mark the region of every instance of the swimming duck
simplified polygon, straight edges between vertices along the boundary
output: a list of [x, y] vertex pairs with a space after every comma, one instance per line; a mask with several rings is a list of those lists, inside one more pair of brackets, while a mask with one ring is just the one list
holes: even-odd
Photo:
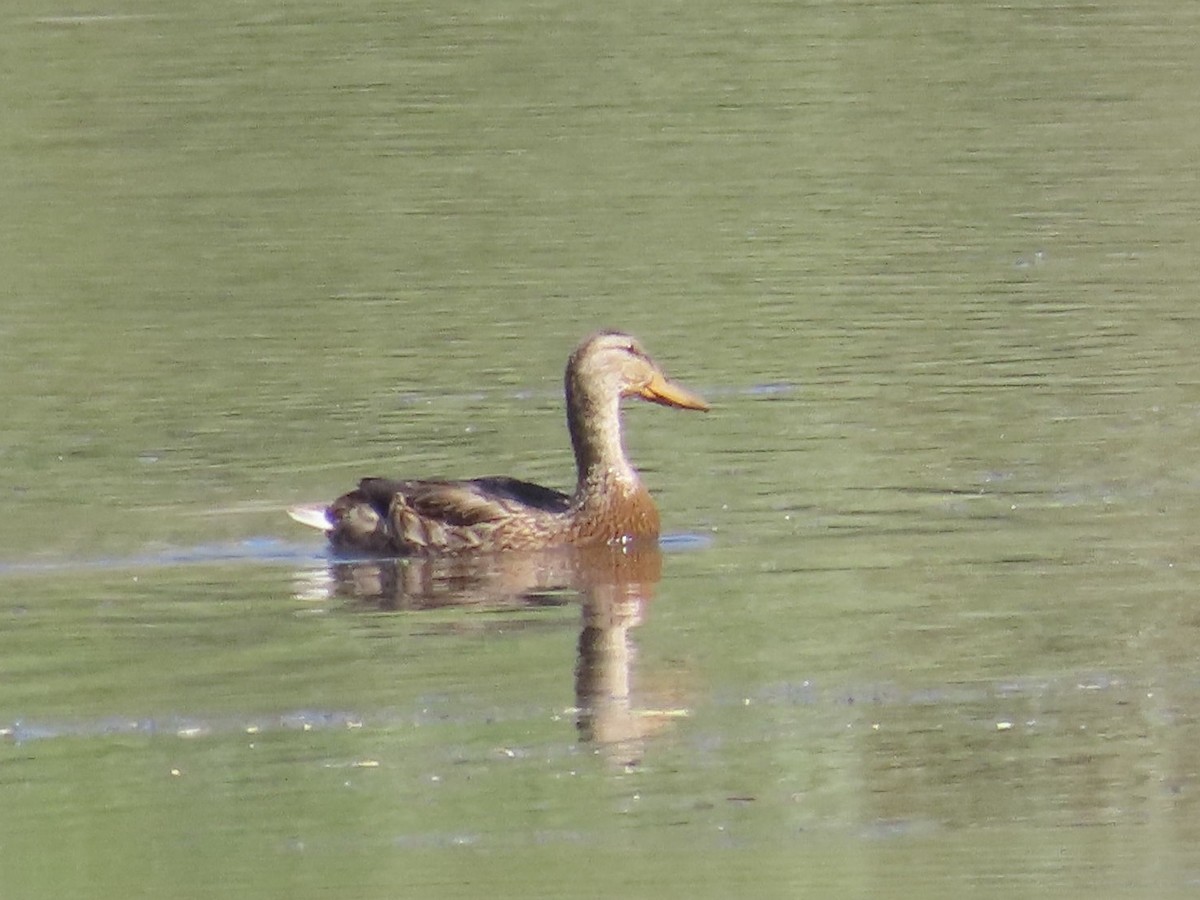
[[699, 396], [670, 381], [637, 340], [624, 332], [604, 331], [588, 336], [568, 358], [565, 376], [567, 421], [577, 469], [576, 489], [570, 494], [502, 475], [457, 481], [367, 478], [327, 507], [298, 506], [288, 511], [294, 520], [326, 531], [336, 551], [397, 555], [447, 555], [657, 540], [660, 526], [658, 510], [627, 456], [622, 442], [620, 402], [630, 396], [681, 409], [707, 411], [709, 405]]

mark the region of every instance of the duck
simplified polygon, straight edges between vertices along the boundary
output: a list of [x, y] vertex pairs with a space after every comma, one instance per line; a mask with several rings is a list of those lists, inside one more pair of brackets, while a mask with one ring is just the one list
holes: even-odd
[[586, 337], [568, 357], [564, 380], [567, 422], [576, 465], [576, 485], [571, 494], [507, 476], [491, 476], [462, 480], [400, 480], [370, 476], [327, 506], [295, 506], [287, 511], [294, 520], [325, 532], [335, 553], [398, 556], [454, 556], [467, 554], [658, 542], [661, 520], [655, 503], [625, 451], [620, 413], [622, 400], [635, 398], [682, 410], [709, 411], [709, 405], [702, 397], [668, 378], [636, 337], [608, 329]]

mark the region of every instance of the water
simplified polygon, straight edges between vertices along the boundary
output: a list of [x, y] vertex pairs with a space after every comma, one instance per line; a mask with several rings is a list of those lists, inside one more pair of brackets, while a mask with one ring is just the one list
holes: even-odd
[[[1200, 395], [1195, 369], [1197, 211], [1195, 62], [1200, 13], [1175, 2], [1081, 5], [942, 3], [426, 6], [310, 3], [8, 4], [0, 15], [3, 427], [0, 465], [0, 856], [5, 896], [628, 896], [1182, 896], [1200, 882], [1194, 525], [1200, 504]], [[284, 508], [337, 495], [364, 474], [469, 476], [500, 473], [570, 487], [560, 370], [575, 341], [602, 325], [637, 333], [673, 376], [715, 404], [706, 417], [635, 404], [626, 414], [630, 449], [658, 499], [668, 537], [660, 557], [602, 576], [544, 560], [469, 571], [338, 569]]]

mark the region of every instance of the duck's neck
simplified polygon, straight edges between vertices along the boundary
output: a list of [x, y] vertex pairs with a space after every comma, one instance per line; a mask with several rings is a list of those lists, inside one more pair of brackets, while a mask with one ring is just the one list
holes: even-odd
[[599, 397], [587, 395], [568, 378], [566, 392], [568, 425], [577, 466], [577, 484], [573, 501], [577, 507], [614, 495], [636, 494], [643, 491], [638, 475], [630, 463], [624, 450], [621, 426], [619, 397], [615, 395]]

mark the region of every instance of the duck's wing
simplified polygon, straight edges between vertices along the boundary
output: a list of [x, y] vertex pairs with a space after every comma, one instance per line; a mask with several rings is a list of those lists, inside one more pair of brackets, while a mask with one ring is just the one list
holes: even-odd
[[571, 497], [561, 492], [533, 483], [505, 476], [493, 476], [475, 479], [465, 482], [481, 493], [498, 501], [505, 501], [544, 512], [560, 514], [567, 511]]
[[535, 484], [508, 477], [498, 476], [463, 481], [441, 481], [433, 480], [407, 481], [377, 478], [362, 479], [356, 491], [341, 498], [357, 503], [366, 503], [382, 516], [387, 516], [399, 501], [414, 513], [456, 526], [468, 526], [535, 512], [564, 513], [569, 505], [569, 497], [563, 493]]
[[464, 481], [406, 481], [378, 478], [363, 479], [358, 488], [335, 501], [329, 511], [335, 545], [405, 553], [456, 552], [489, 547], [497, 531], [512, 527], [512, 523], [524, 521], [535, 533], [546, 516], [567, 512], [570, 497], [552, 489], [507, 477], [491, 477]]

